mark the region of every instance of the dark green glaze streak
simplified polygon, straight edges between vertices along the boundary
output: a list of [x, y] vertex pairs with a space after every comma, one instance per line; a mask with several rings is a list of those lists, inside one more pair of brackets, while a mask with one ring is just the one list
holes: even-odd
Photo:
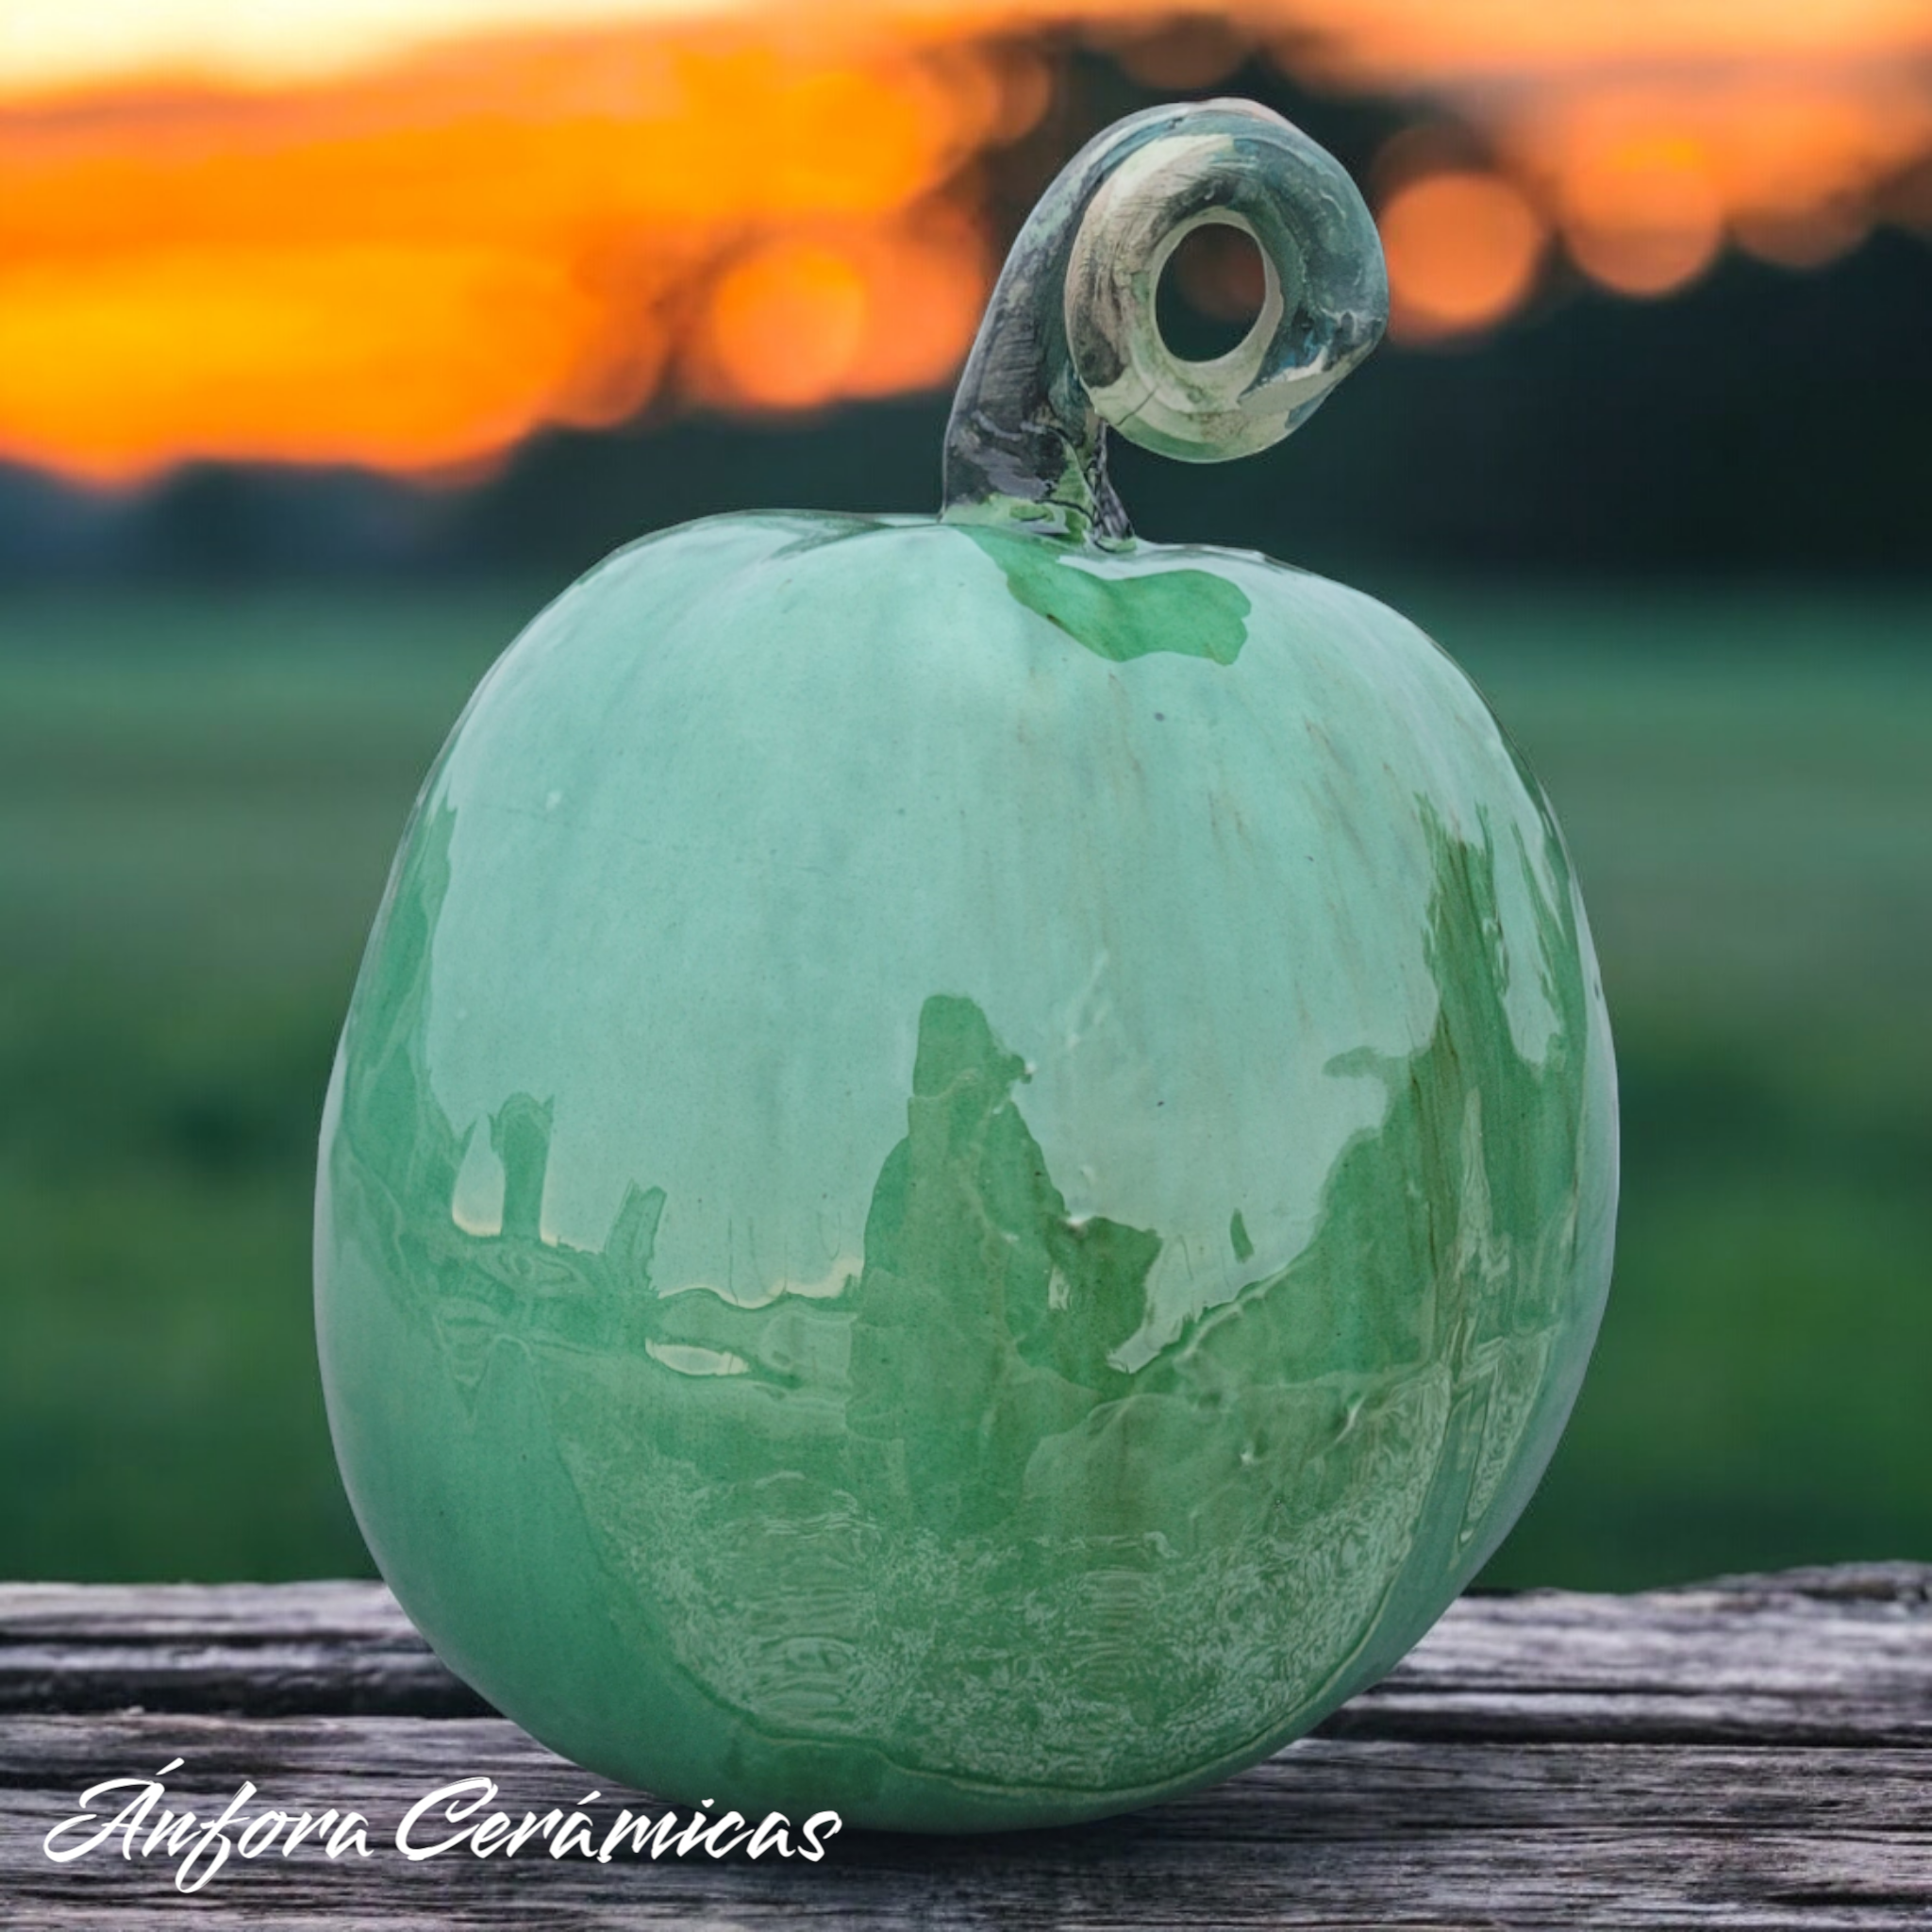
[[967, 525], [964, 532], [1000, 566], [1014, 599], [1097, 655], [1121, 663], [1160, 650], [1232, 664], [1246, 641], [1250, 601], [1239, 586], [1208, 571], [1169, 563], [1170, 551], [1129, 544], [1098, 561], [1091, 551], [1067, 542], [1016, 536], [991, 528]]

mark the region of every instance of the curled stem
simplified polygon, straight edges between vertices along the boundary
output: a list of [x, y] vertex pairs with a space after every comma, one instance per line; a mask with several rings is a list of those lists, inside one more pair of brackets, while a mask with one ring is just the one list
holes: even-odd
[[[1131, 527], [1106, 474], [1105, 425], [1143, 446], [1184, 460], [1213, 461], [1257, 452], [1297, 428], [1380, 338], [1388, 312], [1387, 282], [1379, 242], [1365, 202], [1340, 163], [1289, 123], [1259, 105], [1233, 99], [1144, 110], [1101, 133], [1056, 178], [1021, 230], [997, 283], [955, 399], [944, 443], [943, 516], [1104, 542], [1128, 541]], [[1227, 354], [1198, 363], [1174, 357], [1158, 329], [1156, 296], [1166, 263], [1187, 234], [1213, 223], [1242, 230], [1257, 244], [1266, 281], [1261, 308], [1247, 336]]]

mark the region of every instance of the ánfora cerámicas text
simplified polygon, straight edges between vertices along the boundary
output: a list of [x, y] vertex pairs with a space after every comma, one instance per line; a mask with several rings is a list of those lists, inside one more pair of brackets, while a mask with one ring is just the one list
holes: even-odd
[[[578, 1857], [608, 1863], [620, 1855], [724, 1857], [740, 1849], [754, 1860], [768, 1854], [817, 1862], [842, 1822], [834, 1810], [815, 1812], [800, 1825], [775, 1811], [755, 1824], [733, 1809], [712, 1819], [708, 1797], [686, 1818], [670, 1808], [655, 1816], [623, 1807], [604, 1825], [584, 1810], [603, 1795], [592, 1790], [573, 1809], [514, 1814], [491, 1807], [499, 1790], [494, 1779], [475, 1774], [439, 1786], [408, 1807], [389, 1840], [394, 1851], [412, 1863], [464, 1851], [476, 1857], [513, 1857], [527, 1847], [540, 1847], [553, 1858]], [[358, 1811], [335, 1807], [318, 1811], [249, 1810], [258, 1788], [245, 1780], [217, 1814], [166, 1808], [165, 1778], [185, 1763], [176, 1757], [153, 1776], [106, 1779], [81, 1793], [81, 1811], [51, 1828], [42, 1843], [46, 1857], [66, 1864], [104, 1850], [118, 1850], [124, 1859], [159, 1857], [175, 1863], [175, 1885], [181, 1892], [197, 1892], [233, 1855], [250, 1860], [275, 1853], [285, 1858], [304, 1844], [332, 1859], [373, 1857], [370, 1819]], [[123, 1791], [128, 1794], [110, 1814], [104, 1804]]]

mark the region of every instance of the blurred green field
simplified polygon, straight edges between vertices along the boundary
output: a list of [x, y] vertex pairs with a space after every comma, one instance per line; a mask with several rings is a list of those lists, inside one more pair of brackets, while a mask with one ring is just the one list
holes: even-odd
[[[440, 592], [9, 597], [0, 608], [0, 1576], [273, 1578], [368, 1570], [333, 1472], [314, 1371], [308, 1295], [313, 1139], [336, 1027], [413, 788], [475, 678], [537, 601], [516, 588]], [[1591, 1382], [1544, 1490], [1485, 1580], [1619, 1588], [1748, 1567], [1932, 1551], [1932, 594], [1540, 593], [1404, 586], [1393, 594], [1472, 668], [1556, 796], [1590, 901], [1617, 1030], [1624, 1094], [1624, 1197], [1616, 1288]]]

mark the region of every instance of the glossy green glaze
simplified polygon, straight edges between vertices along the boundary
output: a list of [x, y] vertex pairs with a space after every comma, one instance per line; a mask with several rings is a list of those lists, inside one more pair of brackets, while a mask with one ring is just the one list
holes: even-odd
[[428, 780], [372, 938], [327, 1100], [318, 1206], [318, 1325], [331, 1419], [352, 1500], [384, 1575], [445, 1659], [559, 1752], [674, 1798], [928, 1830], [1074, 1821], [1214, 1780], [1297, 1734], [1412, 1645], [1504, 1535], [1548, 1459], [1584, 1369], [1608, 1277], [1616, 1164], [1612, 1058], [1581, 905], [1544, 801], [1470, 682], [1411, 625], [1369, 598], [1250, 555], [1022, 533], [1012, 503], [966, 497], [941, 522], [766, 513], [686, 525], [621, 551], [546, 610], [487, 677]]

